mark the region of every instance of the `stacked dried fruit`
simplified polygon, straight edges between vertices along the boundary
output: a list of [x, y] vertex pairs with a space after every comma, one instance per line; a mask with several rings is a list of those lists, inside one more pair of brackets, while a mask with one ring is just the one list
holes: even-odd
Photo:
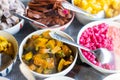
[[27, 11], [27, 15], [28, 17], [33, 19], [46, 25], [49, 27], [55, 25], [60, 25], [60, 26], [65, 24], [70, 21], [70, 20], [72, 17], [72, 13], [68, 10], [64, 9], [61, 5], [61, 1], [60, 0], [56, 1], [58, 0], [31, 0], [28, 4], [29, 9], [28, 7]]
[[18, 23], [20, 21], [19, 18], [13, 15], [8, 11], [13, 10], [16, 12], [20, 14], [23, 14], [24, 12], [24, 5], [18, 0], [0, 0], [0, 30], [8, 29], [8, 28], [12, 27]]

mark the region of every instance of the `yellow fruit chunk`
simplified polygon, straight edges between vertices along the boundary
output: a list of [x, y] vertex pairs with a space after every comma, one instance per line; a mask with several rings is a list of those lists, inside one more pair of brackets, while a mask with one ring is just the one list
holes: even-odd
[[30, 61], [28, 60], [32, 59], [33, 53], [31, 52], [27, 52], [29, 53], [25, 54], [25, 60]]

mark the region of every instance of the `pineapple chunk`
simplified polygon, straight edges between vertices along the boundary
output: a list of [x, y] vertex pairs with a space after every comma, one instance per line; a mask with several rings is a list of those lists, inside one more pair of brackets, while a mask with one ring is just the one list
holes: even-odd
[[30, 61], [28, 60], [32, 59], [33, 55], [33, 53], [31, 52], [29, 52], [25, 54], [25, 60]]

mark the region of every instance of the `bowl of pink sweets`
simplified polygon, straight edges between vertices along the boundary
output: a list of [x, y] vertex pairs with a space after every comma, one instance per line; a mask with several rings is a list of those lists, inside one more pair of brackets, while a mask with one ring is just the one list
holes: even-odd
[[[110, 51], [111, 51], [113, 59], [113, 60], [110, 61], [112, 62], [102, 64], [97, 60], [96, 56], [91, 53], [81, 49], [79, 49], [79, 54], [82, 61], [83, 62], [88, 64], [94, 68], [95, 69], [103, 73], [113, 73], [120, 72], [120, 41], [119, 43], [120, 37], [120, 24], [119, 22], [107, 21], [103, 20], [105, 21], [97, 21], [91, 22], [86, 25], [83, 27], [82, 28], [79, 32], [77, 38], [77, 43], [82, 45], [92, 50], [94, 50], [98, 48], [106, 48]], [[107, 56], [106, 57], [107, 59]]]

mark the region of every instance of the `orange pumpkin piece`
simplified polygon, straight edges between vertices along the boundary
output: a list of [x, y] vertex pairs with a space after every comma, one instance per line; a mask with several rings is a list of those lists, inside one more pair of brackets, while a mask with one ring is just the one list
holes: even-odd
[[63, 69], [65, 61], [63, 58], [62, 58], [59, 63], [58, 66], [58, 72], [59, 72]]

